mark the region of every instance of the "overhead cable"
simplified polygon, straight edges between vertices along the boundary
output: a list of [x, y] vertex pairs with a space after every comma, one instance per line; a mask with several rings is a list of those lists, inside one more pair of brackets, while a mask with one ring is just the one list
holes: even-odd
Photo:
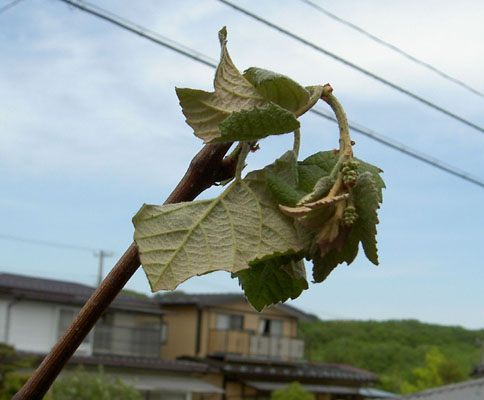
[[28, 238], [11, 235], [4, 234], [0, 234], [0, 239], [4, 240], [15, 241], [19, 242], [32, 244], [52, 247], [68, 249], [81, 251], [96, 252], [102, 251], [106, 252], [106, 250], [102, 250], [94, 248], [59, 242], [39, 239]]
[[312, 7], [336, 21], [360, 33], [374, 41], [396, 52], [417, 64], [437, 74], [447, 80], [462, 87], [476, 95], [484, 98], [484, 93], [483, 93], [458, 79], [453, 77], [439, 69], [415, 57], [396, 46], [374, 35], [360, 27], [330, 12], [324, 8], [310, 0], [299, 0], [302, 2]]
[[1, 14], [5, 12], [9, 9], [19, 4], [22, 0], [14, 0], [2, 7], [0, 7], [0, 14]]
[[[364, 135], [384, 145], [392, 148], [451, 174], [467, 181], [478, 185], [484, 188], [484, 181], [434, 158], [424, 154], [405, 145], [396, 142], [379, 134], [361, 126], [356, 123], [351, 123], [350, 128], [354, 131]], [[97, 16], [122, 28], [139, 35], [156, 43], [206, 65], [216, 69], [217, 63], [207, 62], [210, 58], [185, 46], [182, 46], [183, 51], [179, 51], [172, 48], [176, 45], [176, 42], [170, 41], [170, 47], [164, 44], [161, 39], [153, 40], [148, 33], [148, 29], [143, 29], [144, 35], [140, 34], [135, 27], [136, 25], [124, 19], [124, 24], [114, 19], [118, 17], [111, 12], [109, 19], [104, 15], [101, 17], [98, 12], [93, 12], [85, 6], [81, 6], [70, 0], [61, 0], [93, 15]], [[311, 111], [321, 117], [337, 122], [333, 115], [318, 109], [311, 109]]]
[[[473, 183], [484, 188], [484, 181], [462, 170], [461, 170], [435, 158], [420, 152], [394, 140], [377, 133], [354, 122], [348, 121], [350, 130], [364, 135], [378, 142], [401, 152], [412, 157], [444, 171], [458, 177]], [[336, 117], [328, 112], [322, 110], [318, 108], [312, 108], [310, 111], [318, 115], [334, 122], [337, 122]]]
[[[197, 52], [190, 49], [186, 49], [183, 45], [162, 36], [154, 32], [132, 23], [103, 9], [85, 1], [81, 4], [77, 2], [69, 0], [59, 0], [84, 11], [118, 26], [133, 33], [183, 55], [211, 67], [216, 67], [217, 62], [210, 58], [204, 56]], [[90, 7], [85, 6], [87, 3]]]
[[484, 128], [474, 123], [423, 98], [418, 95], [383, 78], [325, 49], [273, 23], [227, 0], [217, 0], [220, 2], [227, 5], [235, 10], [244, 14], [286, 35], [312, 48], [317, 51], [326, 55], [362, 73], [420, 102], [456, 120], [483, 133], [484, 133]]

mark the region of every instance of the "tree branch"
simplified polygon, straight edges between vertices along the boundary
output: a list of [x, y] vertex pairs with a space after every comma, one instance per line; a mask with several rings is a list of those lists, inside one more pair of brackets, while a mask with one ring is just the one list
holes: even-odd
[[[11, 400], [41, 400], [65, 365], [100, 317], [139, 267], [140, 263], [137, 246], [133, 242], [101, 284], [95, 291], [74, 320], [71, 325], [47, 355], [31, 377]], [[167, 199], [164, 204], [193, 200], [202, 192], [217, 182], [233, 177], [236, 161], [228, 157], [223, 158], [233, 143], [221, 143], [219, 144], [208, 144], [193, 158], [187, 171], [177, 186]]]

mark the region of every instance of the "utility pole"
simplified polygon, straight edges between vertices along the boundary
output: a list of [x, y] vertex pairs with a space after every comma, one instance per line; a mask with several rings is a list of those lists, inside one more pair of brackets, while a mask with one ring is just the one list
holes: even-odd
[[99, 257], [98, 279], [97, 283], [98, 287], [101, 283], [103, 279], [103, 274], [104, 258], [113, 256], [113, 253], [109, 251], [103, 250], [102, 249], [95, 253], [94, 254], [95, 257]]

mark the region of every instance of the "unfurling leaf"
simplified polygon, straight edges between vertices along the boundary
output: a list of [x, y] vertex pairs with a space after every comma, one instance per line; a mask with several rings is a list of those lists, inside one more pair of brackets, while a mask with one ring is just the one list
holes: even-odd
[[[315, 154], [298, 163], [299, 185], [299, 189], [308, 192], [313, 191], [318, 180], [326, 176], [330, 176], [331, 172], [338, 161], [339, 156], [332, 151], [323, 151]], [[379, 168], [363, 161], [355, 157], [354, 161], [358, 162], [358, 171], [360, 175], [367, 171], [371, 173], [379, 195], [380, 203], [382, 200], [382, 189], [385, 188], [385, 184], [379, 174], [383, 171]]]
[[[249, 141], [275, 134], [281, 134], [291, 132], [298, 128], [299, 124], [292, 112], [288, 111], [272, 102], [259, 93], [252, 83], [243, 77], [233, 63], [228, 53], [226, 45], [226, 32], [224, 27], [219, 33], [221, 48], [221, 59], [216, 71], [214, 82], [214, 92], [183, 88], [177, 88], [176, 91], [187, 122], [194, 130], [194, 134], [206, 142], [247, 140], [250, 135]], [[256, 127], [258, 131], [250, 133], [250, 127]], [[247, 112], [240, 114], [241, 110]], [[226, 121], [229, 116], [233, 117]], [[223, 121], [224, 125], [220, 126]]]
[[219, 129], [222, 136], [214, 141], [245, 141], [256, 140], [271, 135], [275, 135], [295, 131], [300, 125], [292, 113], [275, 104], [270, 103], [264, 108], [260, 108], [256, 107], [249, 110], [244, 110], [232, 112], [228, 117], [219, 124]]
[[378, 265], [378, 260], [376, 242], [376, 226], [378, 223], [377, 210], [379, 206], [380, 199], [378, 191], [373, 179], [373, 175], [368, 171], [360, 175], [356, 184], [353, 188], [355, 206], [358, 217], [355, 221], [350, 231], [349, 237], [340, 249], [334, 248], [322, 257], [318, 255], [313, 258], [313, 278], [315, 282], [322, 282], [338, 264], [345, 262], [349, 265], [353, 262], [357, 255], [359, 243], [361, 242], [366, 255], [369, 260], [376, 265]]
[[306, 258], [313, 261], [313, 277], [316, 282], [323, 281], [337, 265], [344, 262], [348, 264], [352, 263], [358, 252], [358, 247], [361, 242], [366, 255], [371, 262], [378, 264], [376, 241], [377, 210], [382, 198], [382, 190], [385, 186], [379, 174], [382, 170], [355, 158], [353, 164], [358, 170], [359, 177], [351, 190], [342, 186], [329, 194], [335, 183], [334, 173], [339, 158], [332, 151], [318, 153], [297, 164], [298, 177], [296, 186], [291, 187], [293, 191], [300, 194], [305, 193], [298, 202], [296, 206], [286, 206], [281, 202], [280, 208], [283, 213], [294, 218], [299, 237], [303, 240], [306, 250]]
[[291, 79], [283, 75], [268, 70], [252, 67], [245, 71], [243, 75], [257, 90], [262, 96], [289, 111], [295, 112], [308, 103], [311, 93], [306, 89]]
[[233, 275], [238, 278], [240, 284], [243, 289], [248, 300], [256, 310], [261, 311], [264, 307], [286, 301], [289, 298], [294, 299], [298, 297], [302, 291], [308, 288], [303, 261], [291, 261], [281, 266], [282, 260], [274, 259], [269, 260], [257, 263], [249, 268], [239, 271]]
[[262, 170], [250, 172], [245, 179], [235, 181], [216, 199], [166, 205], [162, 206], [144, 205], [132, 220], [135, 226], [135, 240], [138, 247], [141, 261], [153, 291], [175, 289], [178, 284], [195, 275], [200, 275], [217, 270], [224, 270], [233, 273], [247, 268], [252, 264], [274, 258], [278, 259], [282, 256], [296, 256], [300, 259], [303, 255], [303, 244], [299, 239], [291, 219], [281, 214], [264, 178], [267, 171], [289, 181], [294, 175], [295, 160], [293, 153], [289, 152], [279, 160]]

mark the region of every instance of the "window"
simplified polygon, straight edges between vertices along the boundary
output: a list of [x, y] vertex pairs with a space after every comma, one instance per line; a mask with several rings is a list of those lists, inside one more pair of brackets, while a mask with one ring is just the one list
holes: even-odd
[[[57, 339], [59, 339], [70, 325], [80, 310], [73, 309], [61, 308], [59, 311], [57, 330]], [[90, 344], [92, 335], [89, 334], [82, 343], [85, 344]]]
[[161, 331], [160, 338], [161, 344], [165, 344], [167, 341], [167, 324], [166, 322], [162, 322], [161, 325]]
[[259, 321], [259, 333], [260, 335], [271, 336], [282, 336], [283, 328], [283, 323], [281, 320], [267, 319], [261, 318]]
[[243, 315], [229, 314], [219, 313], [218, 315], [217, 313], [216, 329], [221, 330], [243, 330]]

